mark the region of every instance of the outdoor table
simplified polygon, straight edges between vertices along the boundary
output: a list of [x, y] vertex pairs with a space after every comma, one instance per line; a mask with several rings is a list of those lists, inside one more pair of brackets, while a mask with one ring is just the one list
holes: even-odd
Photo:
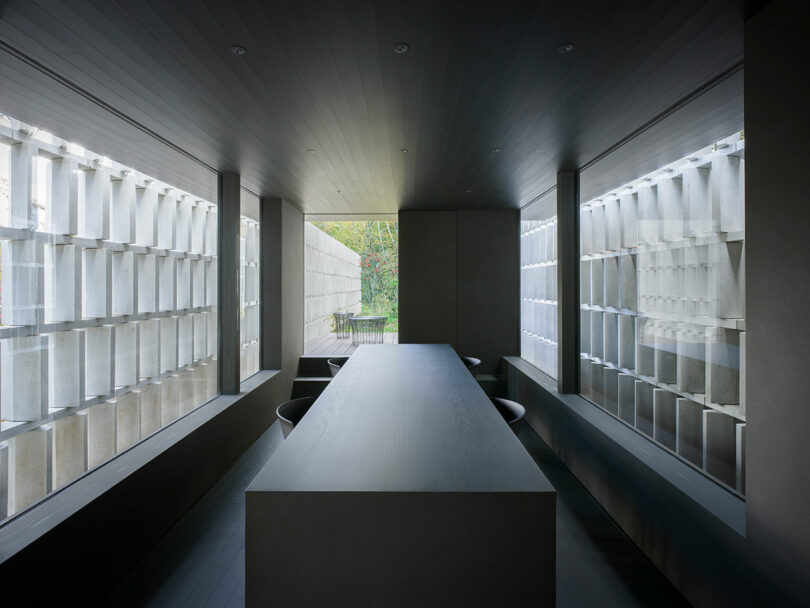
[[384, 341], [384, 327], [388, 317], [380, 316], [355, 316], [348, 319], [349, 324], [351, 329], [353, 345], [366, 344], [382, 344]]
[[341, 607], [554, 606], [555, 593], [555, 491], [450, 345], [435, 344], [361, 345], [246, 489], [246, 606], [320, 606]]

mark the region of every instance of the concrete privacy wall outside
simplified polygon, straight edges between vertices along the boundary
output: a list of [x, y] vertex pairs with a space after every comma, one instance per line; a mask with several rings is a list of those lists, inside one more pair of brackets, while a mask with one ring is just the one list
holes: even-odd
[[332, 314], [337, 311], [353, 312], [359, 314], [361, 310], [361, 278], [360, 255], [306, 221], [305, 231], [305, 342], [331, 332]]

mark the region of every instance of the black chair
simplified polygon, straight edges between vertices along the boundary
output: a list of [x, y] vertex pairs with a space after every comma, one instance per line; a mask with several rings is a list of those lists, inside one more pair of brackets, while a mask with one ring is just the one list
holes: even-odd
[[328, 359], [327, 363], [328, 363], [332, 377], [335, 377], [342, 367], [348, 361], [349, 357], [335, 357]]
[[295, 426], [300, 422], [315, 401], [315, 397], [302, 397], [285, 402], [278, 406], [276, 411], [277, 417], [281, 425], [284, 438], [286, 439]]
[[472, 375], [475, 376], [477, 371], [481, 364], [481, 360], [473, 357], [460, 357]]
[[492, 397], [491, 401], [515, 434], [518, 435], [519, 426], [518, 424], [525, 414], [525, 409], [521, 404], [507, 399]]

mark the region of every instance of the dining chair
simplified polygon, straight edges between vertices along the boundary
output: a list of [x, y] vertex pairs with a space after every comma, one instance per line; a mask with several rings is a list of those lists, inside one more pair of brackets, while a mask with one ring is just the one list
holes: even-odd
[[286, 439], [295, 426], [299, 423], [315, 401], [315, 397], [303, 397], [290, 400], [281, 404], [277, 408], [276, 413], [281, 426], [284, 438]]
[[332, 377], [335, 377], [342, 367], [349, 359], [349, 357], [334, 357], [327, 360], [330, 370]]
[[481, 363], [481, 360], [473, 357], [460, 357], [472, 375], [475, 376], [478, 369]]
[[492, 397], [491, 400], [493, 404], [504, 419], [516, 435], [518, 435], [519, 425], [519, 421], [525, 416], [525, 408], [521, 404], [507, 399]]

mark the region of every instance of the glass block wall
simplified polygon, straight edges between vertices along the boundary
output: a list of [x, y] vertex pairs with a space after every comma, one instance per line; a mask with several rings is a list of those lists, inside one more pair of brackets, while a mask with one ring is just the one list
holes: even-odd
[[260, 368], [260, 340], [259, 273], [260, 241], [259, 198], [243, 191], [241, 197], [240, 244], [240, 380], [244, 380], [258, 372]]
[[211, 399], [217, 392], [217, 206], [41, 130], [0, 114], [0, 390], [0, 520], [12, 516]]
[[745, 419], [744, 202], [744, 140], [740, 132], [581, 205], [581, 391], [584, 396], [723, 484], [744, 494]]
[[556, 216], [541, 220], [520, 220], [521, 272], [521, 357], [552, 377], [557, 378], [557, 245], [556, 241], [557, 229]]

